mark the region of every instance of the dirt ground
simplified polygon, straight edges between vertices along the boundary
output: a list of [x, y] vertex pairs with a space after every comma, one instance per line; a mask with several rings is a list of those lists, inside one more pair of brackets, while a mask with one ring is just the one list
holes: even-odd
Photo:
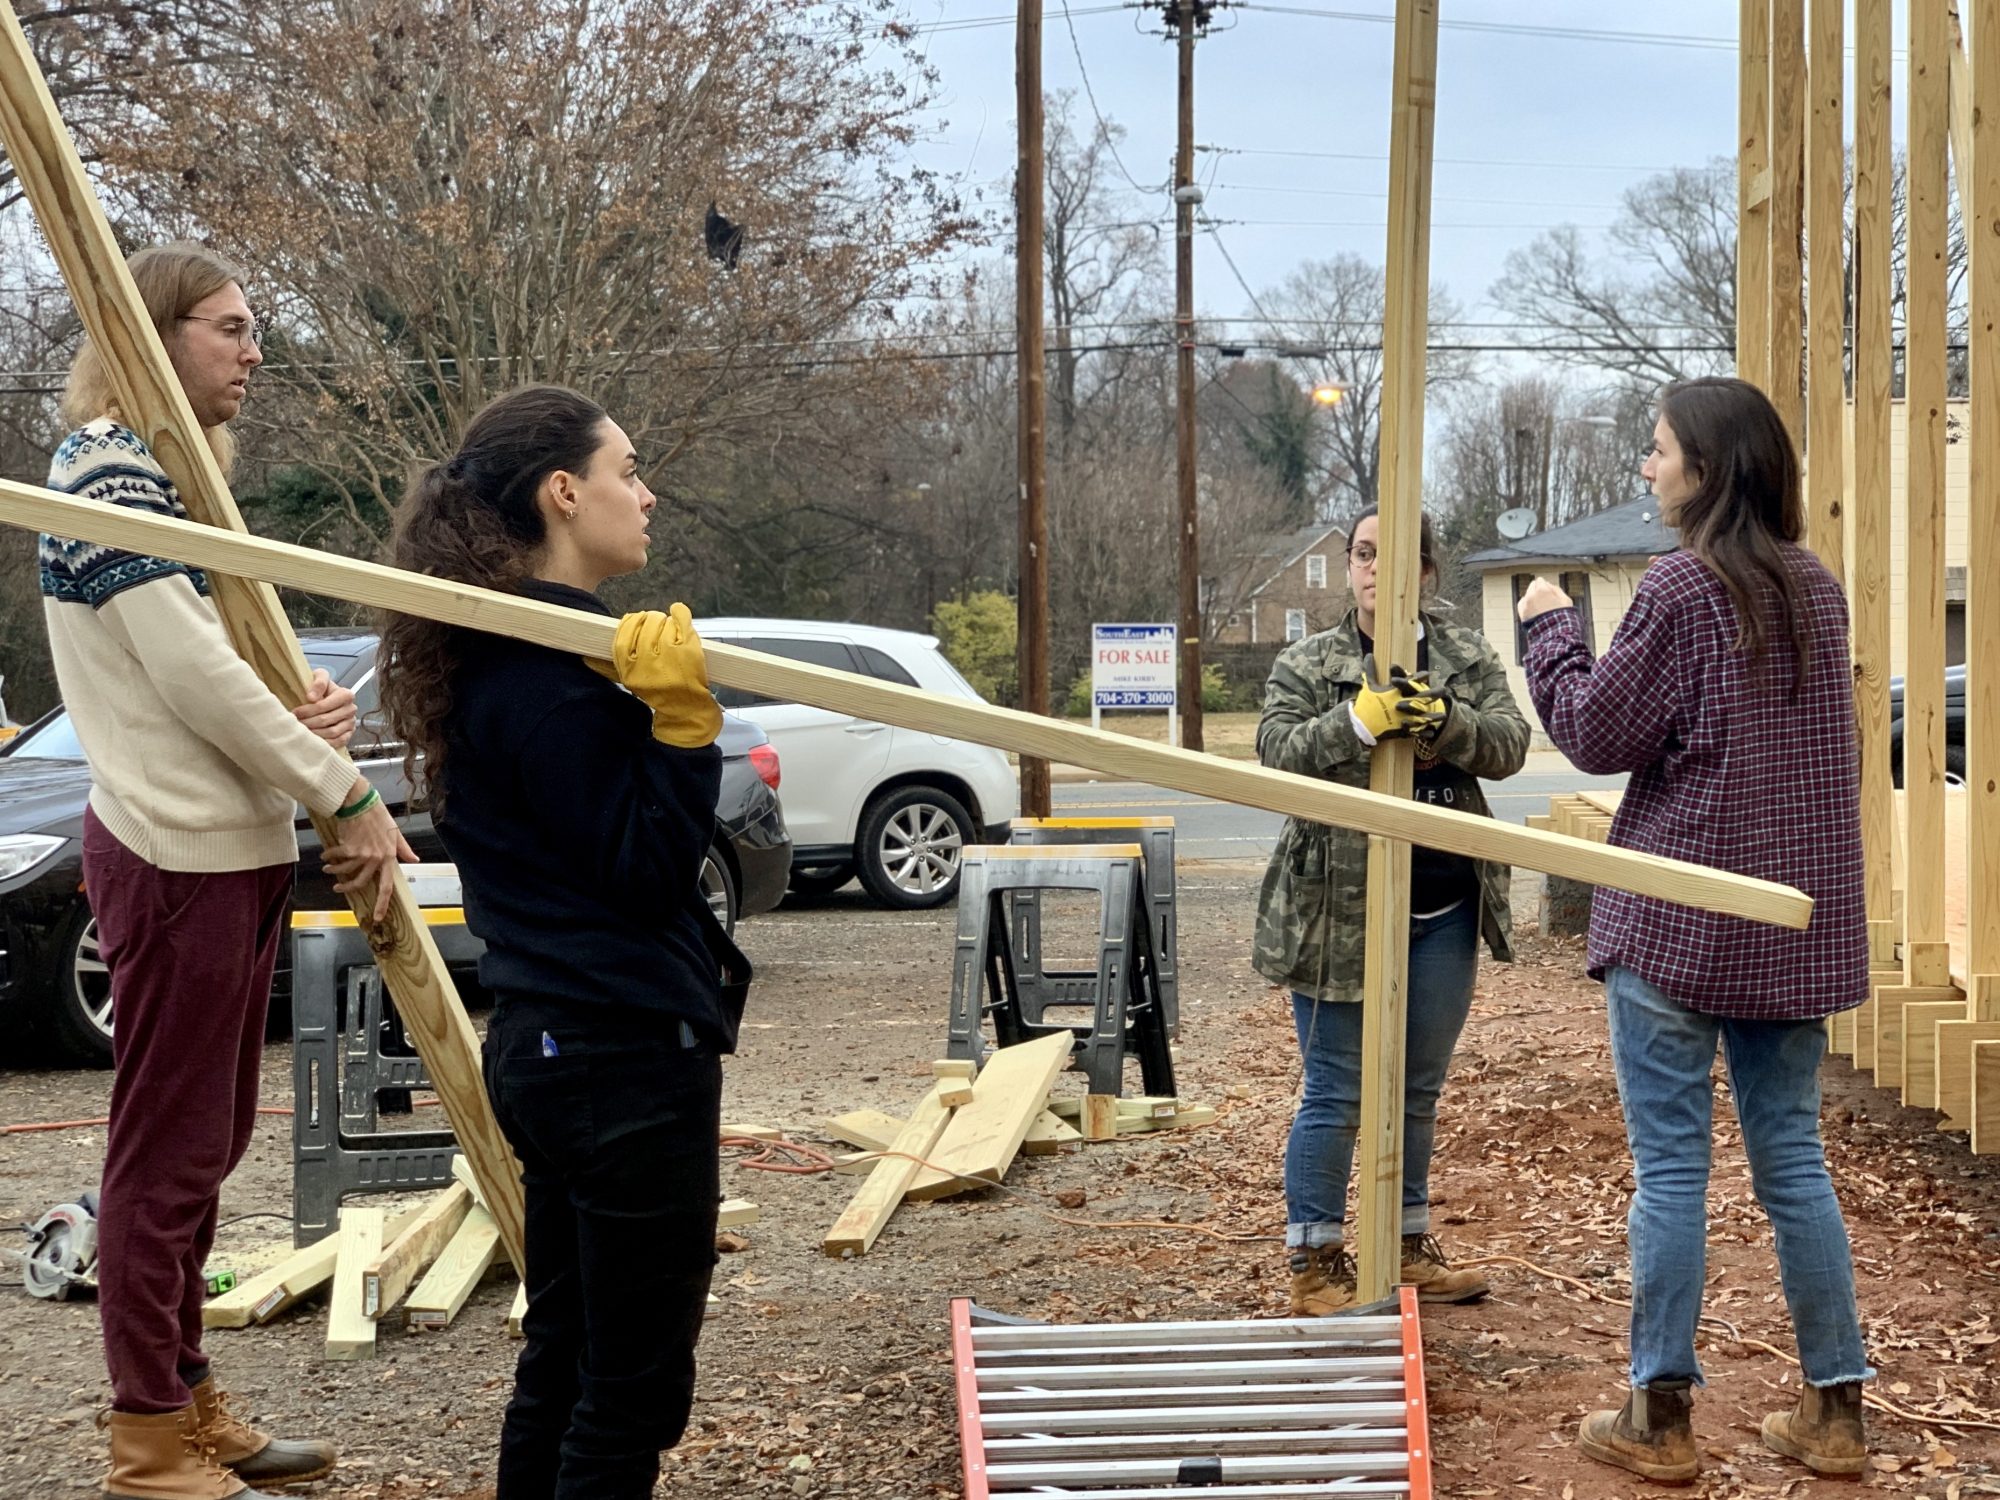
[[[1182, 868], [1183, 1097], [1220, 1107], [1215, 1125], [1017, 1162], [1004, 1191], [903, 1208], [867, 1258], [832, 1262], [817, 1247], [857, 1180], [726, 1168], [725, 1188], [762, 1206], [746, 1250], [722, 1257], [689, 1438], [668, 1458], [660, 1493], [684, 1497], [941, 1497], [959, 1494], [959, 1458], [947, 1351], [949, 1298], [1054, 1320], [1238, 1317], [1285, 1312], [1280, 1154], [1299, 1072], [1286, 1003], [1247, 966], [1258, 867], [1197, 863]], [[1440, 1495], [1592, 1499], [1650, 1488], [1581, 1459], [1571, 1447], [1579, 1415], [1620, 1392], [1626, 1359], [1624, 1211], [1631, 1184], [1596, 986], [1582, 976], [1579, 946], [1526, 936], [1516, 966], [1487, 964], [1445, 1101], [1434, 1180], [1436, 1227], [1458, 1259], [1487, 1258], [1495, 1293], [1481, 1305], [1426, 1308], [1424, 1325]], [[1874, 1488], [1939, 1498], [2000, 1492], [2000, 1328], [1995, 1325], [2000, 1169], [1834, 1062], [1827, 1071], [1826, 1137], [1854, 1239], [1876, 1391], [1904, 1414], [1873, 1413]], [[919, 1094], [943, 1039], [953, 913], [884, 914], [848, 894], [747, 922], [740, 935], [759, 969], [742, 1050], [729, 1068], [727, 1118], [782, 1127], [808, 1141], [825, 1115], [862, 1106], [902, 1113]], [[488, 1500], [497, 1427], [516, 1348], [502, 1326], [513, 1283], [493, 1280], [444, 1333], [385, 1330], [373, 1363], [323, 1362], [323, 1313], [309, 1306], [265, 1328], [212, 1334], [210, 1348], [227, 1383], [276, 1429], [332, 1435], [345, 1451], [338, 1475], [302, 1493], [334, 1500]], [[1854, 1483], [1817, 1480], [1760, 1448], [1756, 1421], [1797, 1392], [1789, 1334], [1767, 1227], [1751, 1196], [1734, 1120], [1721, 1110], [1711, 1199], [1708, 1376], [1695, 1416], [1706, 1468], [1697, 1495], [1851, 1495]], [[103, 1474], [94, 1417], [106, 1398], [93, 1305], [36, 1303], [12, 1286], [0, 1293], [0, 1498], [92, 1495]], [[0, 1224], [30, 1219], [94, 1180], [103, 1134], [81, 1129], [0, 1139]], [[0, 1072], [0, 1121], [64, 1120], [103, 1113], [107, 1074]], [[289, 1212], [289, 1124], [270, 1116], [224, 1197], [224, 1215]], [[225, 1229], [215, 1262], [245, 1265], [286, 1226], [258, 1218]], [[288, 1104], [289, 1054], [274, 1044], [265, 1070], [268, 1103]], [[1090, 1227], [1074, 1220], [1163, 1219], [1185, 1228], [1136, 1231]]]

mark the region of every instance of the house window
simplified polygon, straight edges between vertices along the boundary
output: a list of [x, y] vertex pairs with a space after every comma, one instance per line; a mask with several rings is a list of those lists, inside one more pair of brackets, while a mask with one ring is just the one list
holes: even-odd
[[1310, 589], [1324, 589], [1327, 585], [1327, 557], [1323, 554], [1311, 554], [1306, 557], [1306, 587]]
[[1242, 615], [1238, 612], [1232, 612], [1227, 617], [1226, 623], [1227, 627], [1232, 628], [1239, 627], [1242, 622]]
[[1595, 639], [1590, 590], [1590, 575], [1583, 572], [1568, 572], [1561, 575], [1560, 586], [1573, 601], [1578, 613], [1582, 638], [1587, 651], [1595, 657]]
[[1306, 612], [1302, 609], [1286, 609], [1285, 616], [1286, 641], [1292, 642], [1304, 639], [1306, 634]]
[[1516, 665], [1525, 665], [1527, 654], [1527, 627], [1519, 618], [1519, 605], [1535, 575], [1527, 573], [1512, 574], [1512, 589], [1515, 623]]

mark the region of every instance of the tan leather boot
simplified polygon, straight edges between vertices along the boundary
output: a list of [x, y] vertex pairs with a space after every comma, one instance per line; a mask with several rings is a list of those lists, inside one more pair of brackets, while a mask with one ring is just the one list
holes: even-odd
[[305, 1483], [327, 1475], [335, 1466], [337, 1456], [332, 1444], [318, 1440], [277, 1440], [245, 1423], [230, 1410], [229, 1398], [211, 1375], [191, 1388], [200, 1435], [212, 1447], [217, 1461], [251, 1484], [275, 1487]]
[[1426, 1234], [1403, 1236], [1401, 1243], [1400, 1282], [1417, 1288], [1420, 1302], [1462, 1303], [1488, 1295], [1489, 1287], [1484, 1275], [1473, 1269], [1452, 1269], [1435, 1236]]
[[1683, 1484], [1698, 1478], [1699, 1466], [1691, 1426], [1691, 1383], [1682, 1381], [1633, 1388], [1623, 1409], [1592, 1412], [1581, 1424], [1577, 1445], [1587, 1456], [1660, 1483]]
[[193, 1405], [176, 1412], [156, 1414], [107, 1413], [101, 1423], [110, 1435], [111, 1471], [104, 1488], [105, 1500], [268, 1500], [249, 1489], [240, 1478], [217, 1462], [201, 1436]]
[[1296, 1317], [1323, 1317], [1332, 1315], [1354, 1304], [1356, 1298], [1357, 1274], [1355, 1261], [1340, 1245], [1311, 1248], [1298, 1248], [1288, 1252], [1291, 1272], [1291, 1312]]
[[1805, 1387], [1794, 1410], [1765, 1416], [1761, 1429], [1764, 1445], [1783, 1455], [1801, 1461], [1819, 1474], [1852, 1475], [1864, 1472], [1867, 1457], [1863, 1421], [1862, 1385], [1857, 1381], [1820, 1388]]

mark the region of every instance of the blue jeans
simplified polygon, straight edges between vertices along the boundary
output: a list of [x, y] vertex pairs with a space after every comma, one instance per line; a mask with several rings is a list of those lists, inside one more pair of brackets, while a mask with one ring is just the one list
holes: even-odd
[[1612, 1053], [1635, 1171], [1636, 1191], [1628, 1216], [1633, 1288], [1631, 1384], [1638, 1386], [1665, 1380], [1702, 1380], [1694, 1347], [1705, 1282], [1706, 1192], [1711, 1157], [1712, 1065], [1720, 1039], [1755, 1191], [1774, 1227], [1782, 1284], [1806, 1381], [1816, 1388], [1872, 1377], [1863, 1349], [1849, 1243], [1819, 1137], [1819, 1069], [1827, 1046], [1823, 1022], [1722, 1019], [1687, 1009], [1629, 970], [1613, 968], [1605, 979]]
[[[1337, 1246], [1343, 1242], [1346, 1201], [1360, 1114], [1363, 1006], [1352, 1002], [1321, 1002], [1295, 991], [1292, 1002], [1304, 1065], [1304, 1094], [1290, 1131], [1285, 1160], [1288, 1248]], [[1429, 1170], [1436, 1130], [1436, 1103], [1472, 1000], [1481, 905], [1474, 895], [1438, 916], [1411, 921], [1408, 969], [1402, 1208], [1401, 1234], [1428, 1232]]]

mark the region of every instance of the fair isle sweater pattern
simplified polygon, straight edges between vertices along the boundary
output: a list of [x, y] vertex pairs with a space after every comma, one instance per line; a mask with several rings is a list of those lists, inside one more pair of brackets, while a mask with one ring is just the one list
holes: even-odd
[[[63, 494], [185, 520], [189, 518], [174, 485], [138, 435], [109, 419], [97, 419], [71, 434], [58, 449], [51, 464], [49, 487]], [[39, 543], [40, 593], [59, 602], [83, 603], [95, 609], [130, 587], [173, 575], [186, 575], [199, 595], [208, 596], [206, 573], [179, 563], [43, 533]]]

